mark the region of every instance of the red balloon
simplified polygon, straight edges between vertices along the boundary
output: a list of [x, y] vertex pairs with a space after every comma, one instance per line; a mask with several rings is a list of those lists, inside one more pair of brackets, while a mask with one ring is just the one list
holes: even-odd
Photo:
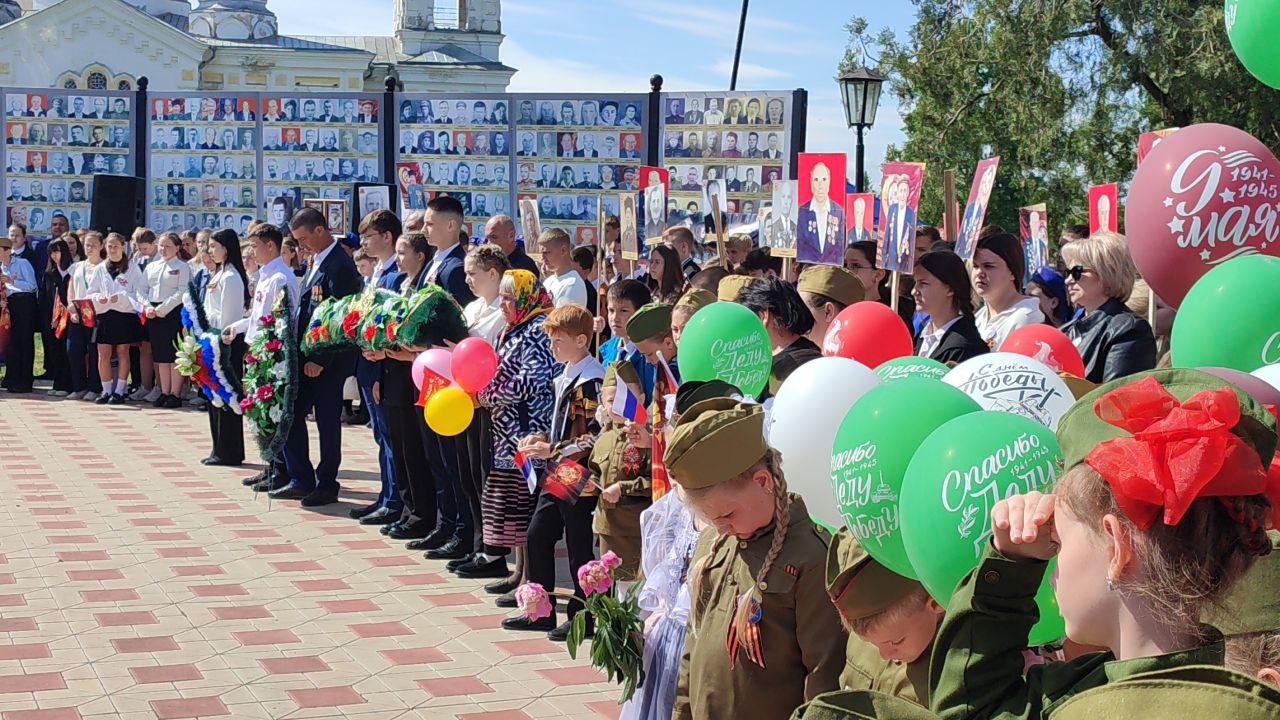
[[823, 355], [854, 359], [870, 368], [874, 368], [889, 360], [913, 354], [914, 350], [911, 334], [897, 313], [888, 306], [876, 301], [862, 301], [846, 307], [832, 322], [823, 340]]
[[1235, 369], [1218, 367], [1202, 367], [1196, 369], [1214, 375], [1232, 384], [1264, 405], [1272, 405], [1280, 408], [1280, 390], [1274, 387], [1265, 381], [1253, 375]]
[[467, 393], [474, 394], [486, 387], [492, 380], [497, 370], [499, 359], [494, 349], [484, 338], [470, 337], [457, 344], [452, 353], [451, 369], [454, 382]]
[[1210, 269], [1236, 256], [1257, 253], [1280, 256], [1280, 209], [1280, 163], [1265, 145], [1241, 129], [1219, 124], [1199, 124], [1183, 128], [1164, 138], [1147, 156], [1137, 170], [1125, 204], [1127, 238], [1132, 256], [1142, 277], [1164, 301], [1177, 308], [1192, 285]]
[[1085, 377], [1085, 368], [1081, 355], [1070, 339], [1057, 328], [1044, 324], [1033, 324], [1020, 327], [1009, 334], [998, 349], [1001, 352], [1010, 352], [1020, 354], [1041, 362], [1056, 372], [1064, 372], [1077, 377]]

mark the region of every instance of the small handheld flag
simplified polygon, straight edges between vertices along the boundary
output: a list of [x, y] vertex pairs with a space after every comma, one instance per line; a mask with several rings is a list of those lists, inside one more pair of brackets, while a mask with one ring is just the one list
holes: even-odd
[[536, 494], [538, 486], [538, 479], [536, 471], [530, 459], [521, 452], [517, 451], [513, 457], [513, 461], [525, 479], [531, 494]]
[[648, 423], [648, 416], [641, 401], [626, 384], [621, 383], [616, 386], [616, 393], [611, 408], [613, 413], [622, 417], [635, 424], [644, 425]]
[[544, 490], [560, 500], [572, 504], [576, 502], [588, 483], [588, 472], [583, 466], [571, 460], [565, 459], [558, 463], [547, 472], [542, 485]]

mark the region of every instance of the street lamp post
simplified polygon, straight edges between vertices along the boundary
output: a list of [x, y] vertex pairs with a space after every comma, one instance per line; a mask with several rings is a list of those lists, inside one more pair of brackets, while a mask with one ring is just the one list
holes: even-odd
[[855, 186], [857, 192], [863, 192], [865, 187], [863, 130], [873, 125], [878, 107], [884, 77], [866, 67], [856, 67], [848, 70], [837, 78], [841, 93], [847, 121], [850, 128], [856, 128], [857, 133]]

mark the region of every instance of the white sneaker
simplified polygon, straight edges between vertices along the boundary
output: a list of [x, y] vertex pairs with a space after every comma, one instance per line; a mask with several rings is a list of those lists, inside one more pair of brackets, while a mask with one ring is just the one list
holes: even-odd
[[143, 387], [139, 387], [139, 388], [129, 395], [128, 397], [133, 400], [143, 400], [147, 395], [151, 391]]
[[142, 399], [146, 402], [153, 403], [162, 395], [161, 387], [157, 386]]
[[92, 402], [96, 401], [98, 394], [92, 391], [85, 391], [81, 398], [81, 399], [85, 401]]

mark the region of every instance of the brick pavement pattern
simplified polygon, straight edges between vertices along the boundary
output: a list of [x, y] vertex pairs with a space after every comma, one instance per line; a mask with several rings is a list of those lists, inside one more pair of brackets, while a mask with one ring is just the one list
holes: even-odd
[[255, 495], [239, 481], [261, 467], [207, 468], [198, 464], [209, 448], [205, 413], [163, 410], [135, 405], [112, 407], [40, 397], [3, 395], [0, 399], [0, 488], [4, 509], [0, 530], [0, 720], [235, 718], [485, 719], [566, 718], [581, 720], [618, 717], [617, 687], [543, 635], [506, 633], [497, 625], [507, 615], [482, 591], [483, 581], [466, 581], [347, 517], [347, 511], [377, 495], [376, 456], [368, 429], [344, 427], [343, 502], [314, 511]]

